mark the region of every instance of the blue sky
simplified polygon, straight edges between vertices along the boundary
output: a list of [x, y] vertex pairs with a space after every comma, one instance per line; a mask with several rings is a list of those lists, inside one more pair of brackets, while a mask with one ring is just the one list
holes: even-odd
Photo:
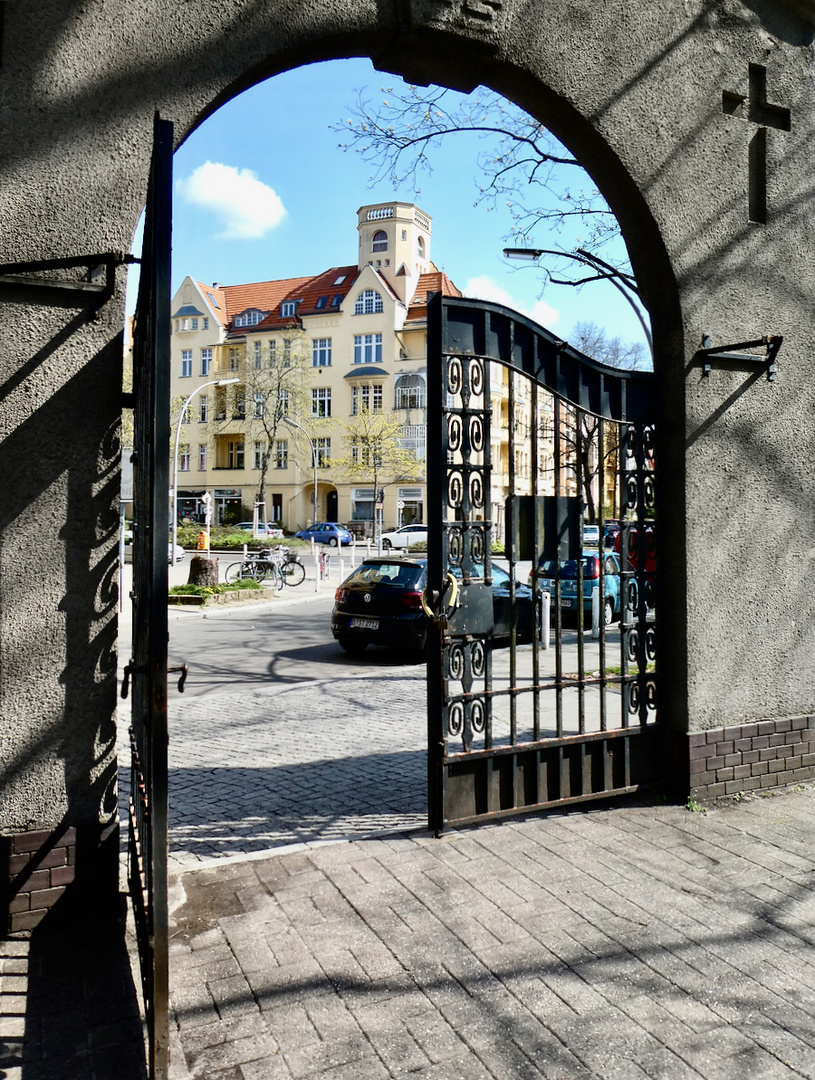
[[[641, 342], [644, 336], [633, 312], [613, 286], [598, 284], [576, 289], [546, 285], [535, 265], [509, 262], [502, 256], [510, 226], [510, 211], [475, 206], [478, 142], [474, 136], [455, 136], [437, 153], [432, 174], [423, 176], [418, 197], [410, 187], [395, 191], [390, 182], [371, 186], [371, 168], [358, 154], [342, 150], [330, 125], [345, 120], [359, 88], [368, 87], [371, 97], [381, 98], [381, 88], [399, 81], [376, 71], [368, 60], [357, 59], [313, 65], [288, 72], [255, 87], [229, 102], [197, 129], [176, 153], [173, 246], [173, 292], [187, 274], [205, 282], [229, 284], [310, 274], [357, 260], [356, 213], [359, 206], [396, 198], [415, 202], [433, 218], [431, 258], [466, 295], [499, 301], [531, 315], [567, 340], [576, 321], [593, 321], [606, 329], [608, 336]], [[554, 247], [561, 239], [538, 230], [533, 237], [536, 247]]]

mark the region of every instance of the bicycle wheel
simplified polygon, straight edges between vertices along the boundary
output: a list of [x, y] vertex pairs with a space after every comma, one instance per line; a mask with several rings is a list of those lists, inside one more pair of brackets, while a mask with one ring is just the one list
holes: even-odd
[[238, 562], [230, 565], [225, 572], [225, 581], [230, 584], [239, 580], [248, 575], [244, 573], [245, 564], [242, 562]]
[[244, 575], [255, 579], [258, 583], [262, 583], [273, 571], [273, 567], [265, 560], [257, 560], [250, 564], [249, 572]]
[[302, 563], [295, 559], [291, 559], [282, 564], [281, 569], [285, 584], [289, 586], [294, 587], [302, 583], [305, 578], [305, 568]]

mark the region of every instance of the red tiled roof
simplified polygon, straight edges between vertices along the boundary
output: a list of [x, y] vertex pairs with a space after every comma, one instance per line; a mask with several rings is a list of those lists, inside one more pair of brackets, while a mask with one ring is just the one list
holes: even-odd
[[426, 318], [426, 312], [428, 296], [433, 293], [440, 292], [445, 296], [461, 297], [463, 295], [445, 273], [434, 269], [433, 271], [420, 275], [416, 290], [407, 314], [407, 321], [422, 319]]

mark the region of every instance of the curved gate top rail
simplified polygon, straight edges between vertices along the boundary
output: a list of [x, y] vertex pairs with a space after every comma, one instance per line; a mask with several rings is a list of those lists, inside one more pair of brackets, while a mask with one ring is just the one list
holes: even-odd
[[462, 353], [488, 357], [525, 373], [550, 390], [587, 411], [611, 420], [650, 423], [654, 421], [656, 408], [655, 377], [653, 372], [613, 368], [591, 359], [531, 320], [502, 305], [464, 298], [442, 298], [439, 293], [429, 304], [437, 304], [437, 318], [441, 319], [441, 346], [444, 353]]

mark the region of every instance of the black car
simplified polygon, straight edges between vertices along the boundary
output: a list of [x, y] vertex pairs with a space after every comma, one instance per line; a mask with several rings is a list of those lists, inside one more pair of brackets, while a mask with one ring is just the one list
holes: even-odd
[[[369, 557], [346, 578], [336, 591], [331, 621], [332, 634], [342, 648], [349, 652], [362, 652], [368, 644], [422, 650], [427, 640], [428, 619], [422, 608], [422, 594], [426, 584], [426, 561], [385, 557]], [[507, 637], [509, 633], [509, 575], [500, 567], [492, 565], [493, 637]], [[532, 592], [526, 585], [516, 583], [516, 630], [518, 640], [531, 640], [536, 630]], [[450, 625], [455, 633], [455, 614]]]

